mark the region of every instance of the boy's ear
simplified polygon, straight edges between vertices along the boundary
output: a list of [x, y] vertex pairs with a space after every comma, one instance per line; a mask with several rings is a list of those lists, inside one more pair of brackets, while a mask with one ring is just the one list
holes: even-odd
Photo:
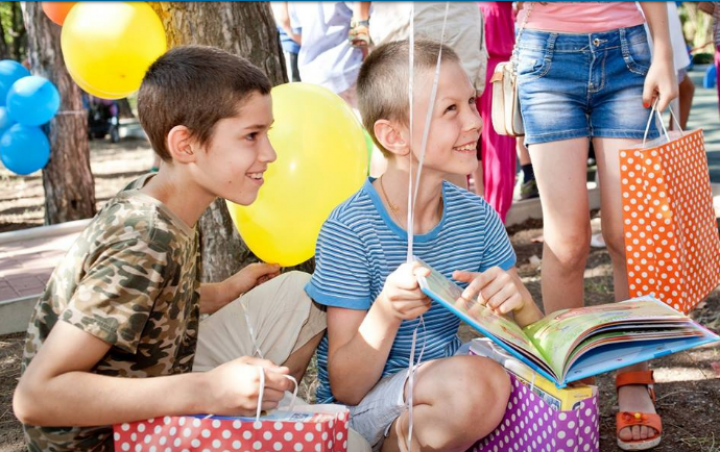
[[167, 142], [167, 149], [173, 160], [182, 163], [190, 163], [195, 161], [196, 157], [193, 146], [196, 142], [193, 137], [190, 131], [186, 126], [179, 125], [172, 128], [168, 134], [166, 142]]
[[407, 135], [408, 131], [405, 127], [401, 127], [397, 122], [383, 119], [374, 122], [374, 132], [376, 137], [383, 147], [394, 154], [400, 156], [408, 155], [410, 151], [409, 141]]

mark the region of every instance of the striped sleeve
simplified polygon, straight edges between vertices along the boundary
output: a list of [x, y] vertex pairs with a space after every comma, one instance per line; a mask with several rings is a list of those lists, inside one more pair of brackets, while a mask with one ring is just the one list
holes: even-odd
[[499, 267], [507, 271], [516, 265], [516, 256], [504, 226], [497, 213], [489, 204], [484, 204], [486, 236], [485, 237], [485, 248], [480, 270], [482, 272], [492, 267]]
[[316, 302], [324, 305], [351, 309], [368, 310], [371, 304], [370, 289], [370, 276], [365, 248], [356, 232], [345, 225], [331, 218], [323, 226], [319, 235], [316, 248], [316, 267], [311, 279], [305, 288], [306, 293]]

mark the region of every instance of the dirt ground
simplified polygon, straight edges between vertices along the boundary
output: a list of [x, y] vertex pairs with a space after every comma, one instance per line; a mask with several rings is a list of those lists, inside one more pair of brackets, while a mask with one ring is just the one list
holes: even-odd
[[[661, 452], [720, 452], [720, 345], [696, 349], [659, 359], [651, 364], [656, 373], [658, 398], [657, 409], [662, 416], [665, 430], [662, 444], [654, 450]], [[95, 177], [98, 205], [102, 204], [124, 185], [144, 172], [152, 163], [152, 155], [146, 142], [139, 140], [125, 140], [115, 145], [105, 142], [92, 142], [92, 166]], [[44, 198], [40, 173], [23, 178], [10, 175], [6, 170], [0, 168], [0, 232], [26, 228], [42, 224]], [[19, 366], [23, 343], [23, 334], [0, 337], [0, 452], [14, 452], [24, 450], [21, 427], [12, 414], [11, 397], [19, 376]], [[518, 267], [525, 283], [540, 304], [541, 263], [536, 259], [542, 257], [542, 244], [532, 241], [543, 233], [540, 221], [531, 221], [519, 227], [512, 227], [509, 232], [518, 257]], [[589, 306], [613, 301], [610, 258], [605, 249], [594, 249], [591, 253], [585, 274], [586, 301]], [[601, 394], [601, 451], [606, 452], [617, 452], [614, 433], [614, 414], [618, 409], [611, 375], [604, 375], [598, 378]], [[715, 331], [720, 331], [720, 291], [715, 291], [693, 314], [694, 318]], [[466, 339], [475, 334], [467, 327], [463, 327], [460, 334]], [[313, 387], [311, 373], [304, 383], [304, 387]], [[599, 221], [594, 218], [593, 224], [596, 229]]]

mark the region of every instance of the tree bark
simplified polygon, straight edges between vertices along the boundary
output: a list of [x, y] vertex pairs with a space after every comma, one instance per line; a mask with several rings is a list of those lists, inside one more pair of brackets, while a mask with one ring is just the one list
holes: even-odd
[[[286, 82], [285, 64], [270, 6], [267, 2], [149, 2], [162, 20], [167, 34], [168, 48], [183, 45], [193, 44], [214, 46], [244, 57], [263, 70], [274, 85]], [[202, 255], [203, 281], [221, 281], [235, 273], [250, 262], [258, 260], [242, 241], [229, 215], [224, 200], [218, 199], [208, 209], [199, 221]]]
[[96, 213], [94, 180], [90, 167], [90, 159], [87, 132], [87, 113], [83, 108], [80, 88], [75, 84], [67, 71], [60, 46], [60, 27], [49, 20], [43, 12], [40, 2], [24, 2], [24, 14], [28, 40], [28, 54], [33, 73], [44, 77], [53, 82], [60, 92], [61, 100], [60, 110], [56, 116], [44, 129], [48, 132], [51, 148], [50, 161], [43, 171], [43, 184], [45, 192], [45, 224], [53, 224], [93, 217]]

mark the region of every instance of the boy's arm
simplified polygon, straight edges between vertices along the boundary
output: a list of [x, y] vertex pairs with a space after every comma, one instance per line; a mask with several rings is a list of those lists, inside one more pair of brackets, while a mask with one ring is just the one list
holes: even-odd
[[380, 379], [398, 330], [403, 320], [416, 318], [430, 308], [430, 300], [421, 292], [415, 274], [429, 275], [429, 271], [415, 263], [411, 265], [404, 264], [388, 277], [382, 292], [368, 311], [347, 309], [328, 306], [328, 371], [333, 395], [338, 401], [350, 405], [357, 405]]
[[203, 283], [200, 287], [200, 312], [204, 314], [211, 314], [242, 295], [248, 292], [258, 285], [279, 275], [280, 273], [280, 266], [276, 264], [254, 263], [247, 266], [231, 277], [220, 283]]
[[288, 372], [287, 368], [275, 366], [268, 361], [251, 358], [239, 358], [209, 372], [150, 378], [125, 378], [93, 374], [92, 370], [111, 348], [110, 344], [63, 321], [58, 321], [45, 342], [24, 373], [14, 394], [13, 405], [15, 414], [22, 423], [37, 426], [85, 426], [108, 425], [170, 415], [181, 415], [205, 413], [236, 415], [253, 415], [256, 407], [259, 385], [258, 364], [266, 369], [264, 409], [274, 408], [282, 396], [282, 391], [290, 389], [290, 382], [281, 375]]

